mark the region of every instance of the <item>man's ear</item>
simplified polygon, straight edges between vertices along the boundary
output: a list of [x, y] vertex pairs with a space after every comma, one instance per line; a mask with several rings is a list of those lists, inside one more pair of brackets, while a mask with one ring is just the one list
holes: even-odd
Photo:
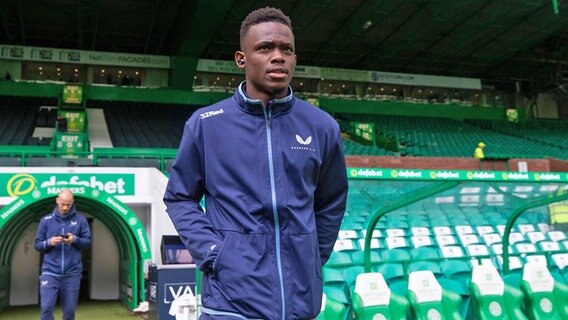
[[243, 69], [245, 66], [246, 61], [245, 60], [245, 56], [244, 52], [240, 51], [236, 51], [234, 56], [235, 62], [237, 65], [237, 67]]

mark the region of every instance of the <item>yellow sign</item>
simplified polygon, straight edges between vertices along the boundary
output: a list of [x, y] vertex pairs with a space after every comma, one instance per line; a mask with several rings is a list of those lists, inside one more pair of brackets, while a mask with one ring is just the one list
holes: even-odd
[[7, 187], [7, 192], [9, 196], [13, 197], [17, 197], [25, 195], [31, 192], [36, 189], [38, 184], [36, 179], [32, 175], [23, 173], [21, 174], [17, 174], [13, 176], [8, 180]]

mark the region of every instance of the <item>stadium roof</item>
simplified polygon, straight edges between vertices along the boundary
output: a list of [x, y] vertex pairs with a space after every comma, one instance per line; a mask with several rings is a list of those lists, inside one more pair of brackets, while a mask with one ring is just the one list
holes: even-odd
[[166, 55], [187, 55], [201, 58], [231, 60], [239, 45], [240, 22], [251, 10], [266, 6], [277, 6], [292, 18], [296, 41], [299, 65], [471, 77], [487, 79], [514, 80], [527, 80], [559, 73], [560, 69], [568, 70], [568, 1], [556, 0], [361, 0], [287, 0], [280, 1], [236, 0], [193, 1], [182, 0], [4, 0], [0, 2], [0, 44]]

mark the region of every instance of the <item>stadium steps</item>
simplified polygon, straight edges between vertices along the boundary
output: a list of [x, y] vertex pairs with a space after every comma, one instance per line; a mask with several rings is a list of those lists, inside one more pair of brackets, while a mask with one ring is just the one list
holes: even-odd
[[89, 130], [88, 134], [90, 142], [91, 152], [95, 148], [112, 148], [113, 146], [112, 140], [111, 140], [108, 128], [103, 109], [97, 108], [87, 108], [88, 119], [89, 123]]

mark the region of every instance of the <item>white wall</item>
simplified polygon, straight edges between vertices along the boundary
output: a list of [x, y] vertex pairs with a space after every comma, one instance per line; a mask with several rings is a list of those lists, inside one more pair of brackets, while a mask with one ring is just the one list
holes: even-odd
[[97, 300], [115, 300], [119, 298], [119, 254], [118, 247], [112, 234], [108, 228], [103, 223], [98, 220], [93, 220], [91, 227], [92, 235], [92, 250], [90, 270], [90, 298]]
[[19, 239], [15, 247], [11, 262], [10, 295], [9, 300], [9, 304], [13, 306], [35, 304], [39, 303], [39, 294], [38, 287], [40, 267], [39, 268], [40, 255], [35, 249], [34, 245], [36, 233], [38, 227], [38, 223], [31, 223], [21, 234], [17, 235]]

